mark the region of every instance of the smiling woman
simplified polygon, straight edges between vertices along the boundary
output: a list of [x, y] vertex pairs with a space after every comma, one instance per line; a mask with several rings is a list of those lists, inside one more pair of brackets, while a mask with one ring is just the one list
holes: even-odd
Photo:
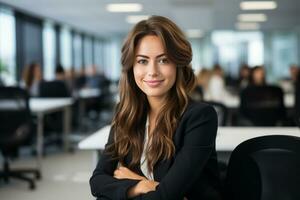
[[133, 68], [133, 70], [135, 81], [139, 88], [147, 95], [148, 101], [152, 101], [152, 99], [164, 98], [175, 82], [176, 76], [176, 68], [175, 64], [168, 60], [168, 58], [165, 52], [164, 47], [159, 37], [150, 35], [146, 36], [140, 40], [136, 48], [136, 59]]
[[146, 20], [139, 22], [128, 35], [122, 49], [122, 63], [123, 67], [120, 82], [120, 101], [117, 106], [108, 142], [99, 162], [90, 180], [92, 194], [99, 199], [146, 199], [157, 200], [161, 199], [172, 200], [220, 199], [220, 187], [215, 146], [215, 140], [217, 128], [217, 116], [213, 108], [205, 104], [192, 102], [189, 97], [195, 85], [195, 76], [191, 67], [192, 53], [190, 44], [176, 24], [164, 17], [158, 16], [153, 16]]

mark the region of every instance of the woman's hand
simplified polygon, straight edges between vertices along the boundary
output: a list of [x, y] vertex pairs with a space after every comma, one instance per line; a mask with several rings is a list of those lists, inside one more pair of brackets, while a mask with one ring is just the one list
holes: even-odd
[[115, 170], [114, 173], [114, 178], [120, 179], [124, 179], [141, 180], [147, 180], [146, 178], [135, 173], [129, 169], [125, 167], [121, 166]]
[[136, 196], [147, 193], [153, 191], [155, 191], [157, 185], [159, 185], [159, 182], [149, 180], [145, 179], [147, 180], [143, 180], [139, 181], [139, 183], [129, 189], [127, 195], [130, 198], [136, 197]]
[[129, 189], [127, 194], [129, 198], [132, 198], [137, 196], [143, 194], [147, 193], [151, 191], [155, 191], [156, 186], [160, 183], [158, 182], [153, 181], [146, 179], [146, 178], [135, 173], [129, 169], [123, 166], [121, 166], [115, 170], [114, 173], [114, 178], [121, 179], [125, 179], [140, 180], [137, 184]]

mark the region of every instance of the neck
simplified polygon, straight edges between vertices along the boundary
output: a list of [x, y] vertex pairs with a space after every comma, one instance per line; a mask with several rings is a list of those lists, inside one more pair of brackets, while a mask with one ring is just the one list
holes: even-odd
[[153, 115], [157, 116], [161, 108], [164, 104], [165, 103], [165, 99], [163, 98], [148, 98], [148, 100], [150, 108], [150, 113], [151, 115], [155, 114]]
[[149, 123], [153, 125], [155, 124], [152, 124], [156, 121], [158, 114], [159, 116], [160, 110], [164, 104], [165, 103], [165, 99], [163, 98], [148, 98], [149, 106], [150, 104], [149, 119]]

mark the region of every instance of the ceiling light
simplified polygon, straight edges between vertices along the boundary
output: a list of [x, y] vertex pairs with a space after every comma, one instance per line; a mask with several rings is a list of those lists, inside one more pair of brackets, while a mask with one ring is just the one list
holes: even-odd
[[257, 23], [236, 23], [236, 25], [235, 25], [237, 29], [242, 30], [258, 30], [260, 27], [261, 26]]
[[201, 38], [203, 35], [203, 31], [202, 31], [198, 29], [189, 29], [186, 31], [187, 37], [192, 38]]
[[133, 3], [122, 3], [118, 4], [109, 4], [106, 6], [106, 10], [110, 12], [138, 12], [142, 11], [143, 8], [141, 4]]
[[240, 3], [240, 8], [243, 10], [267, 10], [276, 9], [277, 7], [277, 3], [273, 1], [245, 1]]
[[126, 22], [128, 23], [135, 24], [143, 20], [145, 20], [149, 18], [149, 15], [130, 15], [126, 17]]
[[238, 20], [242, 22], [262, 22], [267, 21], [267, 16], [264, 14], [242, 14], [238, 15]]

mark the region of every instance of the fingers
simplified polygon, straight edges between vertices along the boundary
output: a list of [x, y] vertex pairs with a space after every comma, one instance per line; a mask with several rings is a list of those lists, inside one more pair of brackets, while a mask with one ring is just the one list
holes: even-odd
[[128, 171], [130, 171], [128, 168], [121, 166], [115, 170], [114, 173], [114, 177], [118, 179], [127, 178], [128, 178]]
[[146, 178], [142, 176], [141, 176], [127, 168], [128, 167], [121, 166], [117, 168], [114, 172], [114, 178], [121, 179], [125, 179], [142, 180], [146, 180]]

